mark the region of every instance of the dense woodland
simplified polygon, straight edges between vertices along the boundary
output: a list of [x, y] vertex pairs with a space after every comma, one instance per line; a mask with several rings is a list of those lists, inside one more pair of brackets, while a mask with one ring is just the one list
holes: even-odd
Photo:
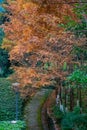
[[[8, 130], [17, 130], [21, 130], [22, 126], [25, 127], [23, 115], [24, 105], [26, 101], [30, 99], [42, 88], [46, 88], [55, 87], [55, 95], [54, 104], [52, 104], [51, 109], [52, 114], [55, 119], [61, 130], [87, 130], [87, 1], [85, 0], [25, 0], [5, 0], [0, 2], [0, 62], [0, 100], [1, 98], [0, 105], [0, 117], [1, 125], [0, 130], [6, 130], [6, 126], [5, 122], [11, 120], [15, 120], [15, 91], [18, 92], [19, 96], [18, 100], [19, 104], [19, 110], [18, 117], [20, 121], [18, 123], [18, 129], [14, 125], [14, 128], [10, 127], [10, 123]], [[16, 89], [13, 88], [14, 84], [18, 85]]]

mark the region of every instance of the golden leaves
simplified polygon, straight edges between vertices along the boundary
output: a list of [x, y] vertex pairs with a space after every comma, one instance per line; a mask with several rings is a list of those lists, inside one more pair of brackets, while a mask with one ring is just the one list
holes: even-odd
[[[56, 3], [56, 0], [52, 1], [47, 0], [46, 3], [42, 3], [45, 1], [37, 0], [38, 2], [29, 1], [21, 0], [15, 0], [13, 3], [11, 0], [10, 6], [9, 8], [12, 13], [10, 17], [10, 22], [5, 24], [6, 39], [4, 39], [4, 42], [3, 47], [4, 47], [9, 50], [10, 58], [12, 64], [15, 71], [15, 73], [11, 77], [21, 83], [21, 87], [25, 87], [26, 89], [26, 86], [39, 87], [46, 85], [52, 84], [53, 82], [52, 78], [59, 77], [63, 78], [61, 77], [65, 74], [62, 73], [61, 66], [63, 65], [64, 61], [68, 61], [67, 58], [71, 59], [68, 56], [71, 50], [71, 48], [74, 42], [73, 43], [73, 38], [70, 36], [73, 34], [68, 34], [64, 33], [64, 29], [58, 26], [59, 23], [64, 22], [64, 15], [67, 15], [67, 10], [69, 11], [70, 9], [70, 16], [72, 13], [71, 7], [67, 6], [58, 4], [52, 4], [52, 2]], [[50, 65], [46, 64], [48, 63], [52, 64]], [[18, 63], [18, 67], [16, 66]]]
[[5, 38], [3, 40], [2, 48], [7, 49], [5, 50], [11, 51], [12, 47], [15, 46], [15, 43], [12, 41]]
[[23, 5], [23, 9], [28, 12], [30, 13], [28, 14], [33, 14], [31, 13], [36, 14], [38, 6], [37, 4], [30, 2], [25, 2]]
[[32, 83], [35, 76], [36, 78], [37, 74], [35, 70], [31, 68], [21, 67], [15, 67], [14, 65], [13, 69], [14, 67], [15, 72], [12, 76], [13, 79], [14, 77], [17, 81], [21, 83], [21, 87], [23, 87], [27, 85], [28, 84], [29, 85], [33, 84]]

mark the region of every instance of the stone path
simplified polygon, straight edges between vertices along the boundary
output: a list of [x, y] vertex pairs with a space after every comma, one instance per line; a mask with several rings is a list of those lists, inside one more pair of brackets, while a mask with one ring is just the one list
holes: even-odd
[[44, 89], [42, 88], [41, 90], [36, 93], [36, 94], [32, 99], [27, 105], [25, 108], [25, 116], [24, 116], [27, 123], [27, 130], [42, 130], [42, 129], [39, 123], [38, 122], [38, 118], [37, 120], [38, 116], [38, 109], [40, 108], [41, 104], [42, 101], [45, 100], [46, 100], [47, 95], [50, 95], [46, 93], [51, 93], [52, 90], [48, 89]]

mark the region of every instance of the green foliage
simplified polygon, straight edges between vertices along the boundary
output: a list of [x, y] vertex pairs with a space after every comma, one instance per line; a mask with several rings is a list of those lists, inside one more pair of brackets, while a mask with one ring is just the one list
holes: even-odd
[[80, 110], [81, 111], [79, 106], [75, 106], [77, 107], [74, 107], [73, 113], [76, 114], [80, 114]]
[[0, 45], [1, 45], [3, 41], [3, 37], [5, 36], [3, 29], [4, 28], [0, 28]]
[[43, 63], [43, 62], [39, 60], [36, 65], [37, 67], [41, 67]]
[[56, 118], [59, 123], [60, 123], [63, 118], [64, 114], [60, 109], [59, 106], [55, 105], [54, 107], [53, 105], [53, 109], [52, 107], [54, 117]]
[[[10, 81], [4, 78], [0, 78], [0, 119], [1, 121], [8, 120], [15, 120], [15, 93], [12, 89], [12, 87], [11, 89], [12, 85]], [[19, 104], [18, 102], [19, 109], [19, 114], [18, 112], [19, 115], [19, 119], [21, 116], [21, 110], [22, 104], [22, 100], [19, 95]]]
[[25, 127], [25, 122], [23, 121], [18, 121], [15, 123], [10, 122], [12, 121], [1, 121], [0, 124], [0, 130], [23, 130]]
[[[11, 70], [9, 70], [10, 65], [10, 61], [8, 60], [9, 56], [8, 57], [8, 52], [3, 49], [0, 48], [0, 77], [6, 77], [10, 72], [11, 74]], [[1, 6], [0, 7], [0, 25], [4, 23], [6, 18], [6, 16], [4, 16], [5, 11], [3, 7]], [[5, 36], [4, 29], [2, 28], [0, 28], [0, 47], [2, 45], [4, 36]], [[2, 6], [2, 3], [5, 3], [7, 1], [5, 0], [1, 0], [0, 3]], [[4, 10], [4, 11], [3, 12], [3, 10]]]
[[67, 69], [67, 62], [64, 62], [63, 69], [65, 72]]
[[11, 74], [11, 70], [9, 70], [10, 65], [9, 56], [7, 51], [3, 49], [0, 49], [0, 77], [6, 77], [10, 72]]
[[[86, 15], [87, 11], [87, 3], [81, 3], [83, 4], [76, 3], [75, 6], [74, 10], [73, 10], [76, 15], [77, 13], [78, 18], [83, 19], [83, 13], [85, 13]], [[82, 2], [87, 2], [85, 1], [87, 0], [83, 1], [85, 0], [82, 0]]]
[[87, 114], [80, 114], [80, 108], [75, 108], [73, 112], [66, 113], [66, 114], [63, 119], [61, 124], [62, 128], [62, 130], [87, 130]]
[[87, 55], [87, 50], [84, 45], [84, 47], [82, 47], [74, 46], [73, 49], [72, 53], [77, 56], [78, 60], [81, 60], [82, 57], [84, 61], [85, 59], [86, 61]]
[[87, 130], [87, 114], [80, 114], [80, 107], [78, 107], [76, 106], [72, 112], [62, 113], [57, 105], [53, 107], [53, 114], [56, 119], [58, 124], [61, 124], [61, 129], [64, 130]]
[[67, 16], [65, 17], [65, 21], [68, 21], [64, 24], [63, 24], [58, 25], [66, 29], [66, 32], [68, 30], [74, 32], [74, 34], [78, 37], [83, 37], [81, 36], [86, 35], [87, 37], [87, 21], [84, 16], [85, 15], [87, 14], [87, 4], [85, 3], [83, 4], [74, 4], [73, 12], [76, 14], [78, 20], [77, 21], [73, 20], [71, 16]]
[[87, 74], [83, 71], [79, 70], [75, 70], [71, 75], [67, 77], [67, 80], [71, 86], [73, 82], [75, 86], [81, 85], [79, 86], [85, 87], [87, 84]]
[[68, 20], [66, 24], [60, 24], [60, 26], [65, 28], [67, 32], [69, 29], [69, 31], [74, 32], [74, 33], [77, 37], [81, 37], [85, 34], [87, 37], [87, 31], [86, 22], [83, 20], [82, 19], [80, 23], [79, 23], [72, 20], [71, 18], [67, 17], [66, 16], [65, 20], [69, 19]]
[[44, 64], [44, 69], [48, 70], [49, 65], [48, 62]]
[[85, 72], [86, 74], [87, 72], [87, 62], [86, 60], [86, 65], [82, 65], [81, 68], [81, 70]]
[[44, 69], [46, 70], [54, 68], [53, 67], [53, 63], [51, 62], [46, 62], [44, 65]]
[[[8, 72], [7, 72], [10, 65], [10, 63], [8, 59], [9, 58], [8, 53], [8, 52], [3, 49], [0, 48], [0, 77], [2, 77], [6, 76]], [[5, 36], [4, 29], [2, 28], [0, 28], [0, 47], [2, 45], [4, 36]], [[1, 9], [3, 8], [0, 8], [0, 24], [3, 24], [4, 23], [3, 18], [4, 20], [4, 13]], [[5, 2], [5, 0], [1, 0], [3, 1], [0, 1], [1, 4]], [[0, 7], [1, 7], [1, 6], [0, 5]], [[2, 11], [2, 12], [1, 13], [1, 11]]]

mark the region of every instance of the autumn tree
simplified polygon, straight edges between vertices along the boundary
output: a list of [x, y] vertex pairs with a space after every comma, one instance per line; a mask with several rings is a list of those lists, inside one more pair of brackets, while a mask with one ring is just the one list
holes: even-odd
[[[74, 44], [75, 44], [76, 40], [73, 34], [69, 32], [65, 33], [63, 28], [59, 26], [60, 23], [64, 23], [65, 21], [64, 17], [67, 16], [71, 15], [73, 20], [77, 20], [72, 10], [73, 7], [68, 4], [64, 3], [63, 3], [59, 0], [52, 0], [54, 1], [46, 0], [33, 0], [29, 1], [21, 0], [16, 0], [14, 1], [8, 0], [8, 6], [5, 8], [9, 11], [8, 12], [6, 16], [11, 20], [6, 22], [5, 21], [4, 29], [6, 36], [4, 39], [2, 48], [4, 48], [8, 50], [10, 55], [10, 62], [11, 60], [12, 67], [15, 71], [15, 72], [12, 76], [12, 78], [16, 81], [21, 83], [21, 92], [24, 92], [24, 89], [26, 89], [26, 93], [28, 93], [31, 87], [38, 87], [47, 85], [51, 84], [55, 84], [59, 81], [64, 80], [68, 72], [63, 70], [63, 66], [67, 63], [68, 66], [71, 65], [72, 61], [72, 56], [71, 52]], [[69, 68], [69, 66], [68, 68], [67, 66], [67, 71]], [[62, 2], [66, 2], [68, 1], [64, 1]]]

